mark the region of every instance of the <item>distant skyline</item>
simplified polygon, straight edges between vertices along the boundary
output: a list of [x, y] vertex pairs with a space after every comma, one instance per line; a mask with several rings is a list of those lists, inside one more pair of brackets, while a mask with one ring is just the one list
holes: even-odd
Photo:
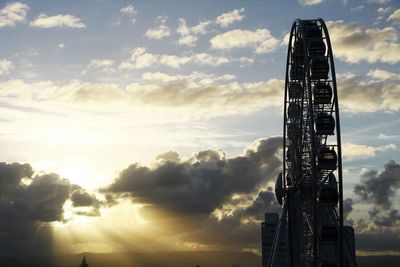
[[399, 254], [400, 234], [400, 160], [399, 156], [400, 136], [400, 2], [393, 0], [340, 1], [328, 0], [274, 1], [238, 1], [220, 0], [186, 1], [170, 0], [146, 1], [98, 0], [32, 1], [4, 1], [0, 3], [0, 125], [0, 230], [0, 253], [60, 253], [168, 250], [238, 250], [260, 252], [260, 224], [264, 212], [280, 209], [270, 188], [281, 168], [282, 116], [284, 81], [288, 33], [294, 18], [324, 18], [331, 36], [338, 80], [344, 159], [344, 189], [347, 220], [355, 225], [357, 248], [361, 254]]

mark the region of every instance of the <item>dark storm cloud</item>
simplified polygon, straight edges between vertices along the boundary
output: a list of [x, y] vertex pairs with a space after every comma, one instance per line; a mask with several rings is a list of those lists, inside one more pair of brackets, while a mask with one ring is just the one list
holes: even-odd
[[[194, 242], [221, 249], [259, 248], [260, 223], [266, 211], [279, 211], [280, 207], [277, 203], [272, 188], [261, 190], [267, 183], [274, 180], [281, 166], [281, 162], [279, 154], [282, 142], [282, 137], [256, 140], [245, 149], [241, 156], [229, 158], [221, 151], [207, 150], [196, 153], [187, 160], [182, 161], [176, 152], [169, 152], [160, 155], [147, 167], [134, 164], [123, 170], [113, 183], [102, 191], [117, 197], [130, 197], [134, 202], [147, 204], [140, 210], [146, 218], [152, 217], [166, 227], [173, 226], [169, 229], [175, 235], [179, 236], [183, 242]], [[217, 212], [222, 212], [222, 217], [215, 216]]]
[[260, 191], [257, 197], [252, 203], [250, 206], [244, 209], [242, 214], [246, 216], [253, 217], [258, 220], [263, 220], [265, 212], [280, 212], [281, 208], [281, 207], [276, 200], [274, 191], [273, 193], [271, 188], [270, 187], [268, 191]]
[[11, 197], [16, 195], [20, 189], [20, 185], [21, 179], [25, 177], [29, 178], [33, 175], [33, 170], [29, 164], [25, 164], [13, 163], [9, 164], [0, 162], [0, 194], [2, 199], [5, 197]]
[[234, 194], [243, 194], [253, 192], [261, 184], [274, 177], [281, 162], [277, 154], [282, 142], [281, 136], [272, 138], [257, 140], [246, 149], [241, 157], [227, 158], [225, 153], [221, 151], [207, 150], [196, 153], [188, 160], [180, 161], [178, 156], [174, 151], [158, 156], [153, 164], [153, 168], [146, 167], [134, 164], [122, 171], [117, 179], [108, 187], [102, 191], [120, 194], [127, 194], [138, 202], [152, 205], [159, 209], [170, 212], [184, 214], [208, 214], [218, 208]]
[[360, 199], [360, 203], [372, 206], [368, 213], [371, 220], [360, 220], [355, 224], [356, 234], [356, 241], [359, 249], [366, 250], [381, 250], [379, 251], [389, 250], [398, 251], [400, 242], [400, 214], [397, 208], [398, 203], [394, 203], [394, 199], [400, 187], [400, 165], [391, 159], [385, 166], [383, 171], [379, 172], [375, 170], [369, 171], [365, 173], [361, 176], [360, 183], [354, 186], [354, 192]]
[[[75, 197], [75, 203], [87, 205], [91, 204], [97, 207], [98, 204], [92, 196], [91, 203], [84, 199], [88, 194], [76, 185], [71, 185], [67, 179], [63, 179], [54, 173], [38, 175], [33, 175], [32, 167], [28, 164], [10, 163], [0, 163], [0, 255], [13, 255], [19, 253], [23, 254], [30, 253], [51, 253], [52, 245], [51, 233], [52, 233], [50, 222], [63, 221], [63, 207], [65, 203], [69, 198], [72, 190]], [[97, 210], [96, 208], [94, 211], [87, 215], [93, 216]]]
[[99, 207], [100, 203], [100, 202], [95, 196], [90, 194], [83, 189], [82, 188], [78, 188], [80, 189], [73, 190], [70, 198], [74, 207], [91, 207], [91, 206], [95, 207]]
[[399, 220], [400, 222], [400, 214], [398, 210], [396, 209], [391, 209], [386, 216], [377, 216], [377, 217], [374, 222], [375, 222], [376, 225], [381, 226], [389, 227], [394, 226]]
[[219, 219], [214, 216], [210, 216], [196, 229], [183, 235], [184, 239], [189, 241], [212, 245], [216, 245], [220, 249], [228, 249], [226, 250], [249, 248], [258, 248], [260, 243], [260, 223], [264, 218], [265, 212], [280, 212], [281, 208], [277, 202], [273, 193], [269, 187], [268, 191], [260, 191], [256, 197], [249, 206], [242, 208], [236, 209], [231, 215], [225, 216]]
[[[55, 174], [48, 174], [32, 177], [33, 172], [31, 166], [27, 164], [11, 163], [13, 164], [0, 163], [0, 181], [1, 185], [0, 194], [0, 199], [1, 207], [0, 211], [3, 215], [0, 220], [9, 220], [42, 221], [42, 222], [62, 220], [62, 207], [69, 195], [70, 185], [69, 181], [61, 178]], [[28, 181], [25, 185], [22, 180], [24, 178]]]
[[63, 206], [69, 195], [70, 184], [67, 180], [61, 179], [57, 174], [50, 174], [40, 175], [33, 177], [33, 170], [29, 164], [11, 163], [13, 164], [0, 163], [0, 181], [1, 185], [0, 194], [0, 254], [5, 255], [13, 255], [19, 253], [23, 254], [32, 252], [37, 253], [51, 252], [51, 230], [47, 222], [62, 220]]
[[349, 215], [353, 210], [353, 206], [354, 202], [353, 199], [349, 198], [343, 200], [343, 213], [345, 222], [346, 222], [351, 225], [353, 224], [353, 219], [352, 221], [349, 217]]
[[22, 197], [17, 201], [22, 203], [30, 208], [30, 219], [37, 221], [61, 221], [63, 218], [63, 206], [66, 200], [68, 199], [70, 190], [70, 182], [66, 179], [62, 179], [56, 174], [45, 174], [45, 175], [34, 177], [33, 181], [26, 189]]
[[393, 160], [385, 165], [385, 170], [380, 173], [374, 170], [364, 173], [361, 177], [360, 183], [354, 186], [354, 193], [360, 197], [362, 201], [369, 202], [381, 208], [385, 208], [386, 209], [392, 207], [392, 198], [400, 187], [400, 165]]
[[75, 186], [75, 187], [71, 192], [70, 198], [73, 207], [82, 208], [80, 207], [88, 208], [90, 209], [74, 211], [74, 214], [84, 216], [88, 216], [92, 217], [101, 215], [99, 209], [101, 205], [111, 206], [110, 205], [111, 201], [112, 200], [106, 197], [106, 201], [104, 202], [98, 200], [94, 194], [90, 194], [79, 186]]
[[379, 173], [374, 170], [364, 173], [361, 177], [360, 183], [354, 186], [354, 193], [360, 197], [362, 202], [372, 205], [372, 209], [369, 212], [370, 217], [376, 225], [383, 226], [391, 226], [396, 224], [400, 218], [398, 210], [393, 205], [393, 199], [400, 187], [400, 165], [392, 160], [385, 165], [385, 170]]
[[369, 226], [369, 229], [360, 227], [362, 231], [357, 230], [355, 236], [357, 249], [367, 251], [399, 251], [400, 237], [399, 239], [400, 230], [398, 226], [397, 228], [391, 227], [377, 227]]

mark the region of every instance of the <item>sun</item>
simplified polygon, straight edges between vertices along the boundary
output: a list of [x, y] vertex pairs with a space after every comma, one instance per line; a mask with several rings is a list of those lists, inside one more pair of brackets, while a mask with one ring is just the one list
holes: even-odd
[[111, 177], [100, 170], [93, 161], [83, 156], [79, 155], [73, 155], [62, 159], [42, 161], [32, 164], [35, 169], [40, 170], [44, 172], [54, 172], [59, 174], [61, 178], [65, 178], [69, 180], [72, 184], [76, 184], [88, 190], [93, 190], [104, 186], [110, 182]]

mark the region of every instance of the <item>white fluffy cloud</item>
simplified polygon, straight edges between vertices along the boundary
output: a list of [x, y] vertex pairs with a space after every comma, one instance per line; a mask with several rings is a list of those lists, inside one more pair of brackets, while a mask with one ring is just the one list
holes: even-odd
[[136, 48], [133, 50], [129, 60], [125, 61], [120, 64], [119, 68], [124, 69], [137, 69], [149, 67], [157, 63], [158, 62], [158, 58], [157, 56], [150, 53], [146, 52], [146, 49], [142, 47], [138, 47], [140, 48]]
[[364, 28], [364, 27], [351, 24], [347, 24], [342, 21], [328, 21], [327, 24], [329, 31], [335, 56], [349, 63], [359, 63], [363, 61], [370, 63], [374, 63], [381, 62], [394, 64], [400, 62], [400, 45], [398, 41], [398, 31], [393, 27], [387, 27], [382, 29], [378, 28]]
[[389, 21], [396, 22], [400, 22], [400, 9], [395, 10], [390, 16], [389, 16], [387, 20]]
[[394, 150], [397, 148], [395, 144], [390, 144], [379, 146], [374, 147], [374, 146], [363, 145], [350, 143], [347, 143], [342, 146], [343, 151], [343, 155], [347, 160], [351, 160], [364, 159], [375, 157], [375, 155], [379, 152], [381, 152], [389, 150]]
[[232, 62], [236, 62], [242, 65], [247, 65], [253, 63], [253, 59], [245, 57], [236, 58], [221, 56], [216, 56], [205, 53], [198, 53], [187, 55], [177, 56], [179, 55], [166, 55], [154, 54], [146, 51], [146, 48], [140, 47], [134, 49], [129, 59], [121, 63], [119, 67], [121, 69], [141, 69], [161, 65], [167, 66], [173, 68], [179, 68], [184, 65], [191, 63], [193, 63], [201, 65], [218, 66], [222, 64], [226, 64]]
[[137, 9], [131, 4], [129, 5], [128, 5], [124, 7], [123, 6], [120, 10], [121, 13], [128, 14], [135, 14], [137, 13]]
[[13, 26], [18, 22], [21, 22], [25, 20], [29, 6], [25, 4], [19, 2], [16, 2], [12, 3], [8, 3], [4, 8], [0, 10], [0, 27]]
[[158, 39], [156, 40], [162, 39], [170, 35], [170, 30], [168, 26], [166, 25], [167, 17], [165, 16], [160, 16], [156, 18], [156, 22], [158, 25], [157, 27], [149, 29], [146, 31], [145, 36], [151, 39]]
[[299, 3], [304, 6], [311, 6], [320, 4], [324, 2], [324, 0], [299, 0]]
[[202, 21], [197, 24], [198, 25], [192, 26], [188, 26], [185, 19], [181, 18], [179, 20], [179, 25], [177, 29], [177, 31], [180, 35], [180, 37], [178, 41], [178, 44], [183, 45], [194, 46], [196, 43], [198, 39], [198, 35], [203, 35], [207, 33], [207, 27], [212, 24], [211, 20]]
[[272, 51], [279, 46], [279, 40], [272, 36], [268, 29], [262, 28], [264, 29], [256, 29], [255, 31], [243, 30], [238, 29], [229, 31], [215, 36], [210, 40], [211, 48], [216, 49], [223, 50], [227, 50], [235, 48], [242, 48], [249, 47], [253, 48], [256, 53], [267, 53]]
[[243, 8], [239, 9], [236, 9], [230, 12], [224, 13], [217, 17], [216, 22], [216, 24], [220, 25], [222, 27], [226, 27], [234, 23], [235, 22], [241, 21], [245, 18], [244, 17], [243, 13], [245, 9]]
[[0, 59], [0, 75], [8, 74], [14, 67], [12, 62], [6, 59]]
[[377, 13], [380, 15], [383, 15], [388, 13], [392, 8], [393, 7], [389, 7], [383, 8], [385, 7], [381, 7], [377, 9]]
[[351, 12], [356, 12], [361, 11], [366, 7], [363, 5], [361, 5], [350, 9]]
[[105, 67], [110, 66], [114, 64], [114, 61], [110, 60], [104, 60], [92, 59], [90, 62], [89, 67]]
[[146, 72], [142, 74], [142, 78], [144, 81], [168, 83], [171, 82], [197, 83], [203, 85], [209, 85], [223, 81], [231, 81], [236, 80], [236, 76], [232, 74], [217, 75], [213, 74], [209, 74], [201, 72], [193, 72], [188, 75], [172, 75], [164, 73], [158, 72]]
[[181, 35], [177, 43], [181, 45], [193, 46], [196, 44], [199, 35], [204, 35], [208, 33], [208, 28], [213, 25], [218, 25], [221, 27], [226, 27], [236, 22], [241, 21], [244, 19], [243, 11], [246, 9], [242, 8], [240, 9], [236, 9], [232, 11], [224, 13], [220, 15], [214, 20], [204, 20], [193, 26], [189, 26], [184, 18], [179, 18], [179, 25], [177, 29], [177, 33]]
[[374, 69], [376, 70], [371, 70], [366, 74], [369, 76], [375, 79], [382, 80], [400, 80], [400, 74], [395, 73], [388, 71], [380, 69]]
[[392, 0], [368, 0], [365, 2], [372, 4], [385, 4], [390, 2]]
[[89, 64], [86, 70], [82, 71], [82, 74], [86, 74], [88, 71], [95, 70], [99, 70], [103, 72], [110, 73], [114, 72], [115, 70], [113, 67], [114, 63], [116, 63], [112, 60], [106, 59], [92, 59]]
[[364, 112], [387, 111], [400, 111], [400, 86], [397, 80], [393, 79], [381, 79], [387, 75], [391, 76], [393, 74], [382, 71], [371, 71], [370, 76], [375, 78], [378, 80], [369, 81], [363, 78], [358, 77], [354, 75], [347, 75], [341, 79], [338, 80], [338, 86], [342, 110], [352, 112]]
[[34, 27], [45, 28], [57, 28], [55, 27], [64, 28], [85, 28], [86, 26], [80, 19], [72, 15], [68, 14], [62, 14], [53, 16], [49, 16], [45, 14], [41, 14], [33, 20], [30, 24], [30, 25]]
[[155, 111], [186, 111], [185, 116], [195, 115], [216, 116], [240, 113], [244, 114], [256, 111], [269, 106], [280, 106], [284, 81], [273, 79], [265, 81], [250, 83], [241, 83], [237, 81], [235, 76], [231, 74], [218, 75], [195, 72], [188, 75], [174, 75], [157, 72], [153, 73], [147, 72], [142, 75], [142, 79], [138, 82], [129, 84], [124, 87], [114, 83], [92, 83], [77, 81], [62, 84], [46, 81], [32, 83], [22, 80], [11, 80], [0, 83], [0, 97], [9, 97], [16, 100], [48, 107], [54, 106], [61, 107], [67, 111], [69, 107], [86, 110], [132, 110], [150, 108]]

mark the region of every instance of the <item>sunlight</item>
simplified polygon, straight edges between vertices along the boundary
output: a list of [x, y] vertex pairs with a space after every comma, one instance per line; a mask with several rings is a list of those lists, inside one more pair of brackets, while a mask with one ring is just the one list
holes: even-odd
[[96, 167], [93, 161], [87, 158], [80, 155], [73, 155], [69, 157], [59, 160], [40, 161], [32, 164], [35, 169], [41, 170], [47, 172], [54, 172], [59, 174], [63, 178], [69, 179], [72, 184], [77, 184], [86, 189], [92, 190], [100, 187], [106, 184], [110, 181], [111, 177], [105, 175], [98, 170], [100, 169]]
[[53, 237], [56, 250], [65, 253], [80, 253], [85, 251], [98, 252], [98, 253], [123, 251], [132, 249], [141, 250], [146, 249], [150, 246], [157, 247], [162, 250], [168, 249], [174, 244], [178, 244], [176, 237], [171, 236], [166, 233], [162, 225], [158, 224], [154, 221], [149, 221], [140, 214], [143, 205], [133, 205], [130, 201], [124, 200], [117, 205], [107, 208], [101, 208], [101, 216], [82, 216], [75, 213], [79, 208], [73, 207], [71, 201], [67, 201], [64, 207], [64, 221], [60, 222], [53, 222]]

